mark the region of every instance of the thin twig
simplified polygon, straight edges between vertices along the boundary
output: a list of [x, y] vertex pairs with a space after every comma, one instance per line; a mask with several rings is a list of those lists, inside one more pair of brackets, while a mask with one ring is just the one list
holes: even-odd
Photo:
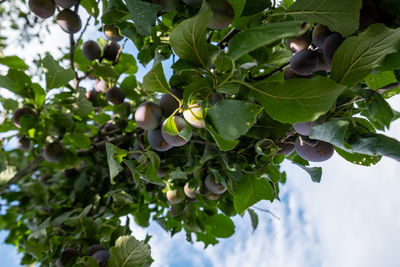
[[118, 62], [120, 58], [122, 51], [123, 50], [126, 43], [128, 39], [126, 38], [125, 38], [119, 50], [118, 51], [115, 61], [113, 64], [114, 65], [118, 64]]
[[89, 16], [84, 27], [79, 36], [77, 40], [75, 46], [76, 44], [75, 49], [76, 49], [79, 43], [82, 39], [83, 35], [87, 29], [90, 21], [92, 17], [93, 16]]
[[42, 161], [42, 157], [39, 155], [34, 158], [32, 162], [31, 162], [26, 166], [19, 171], [5, 184], [1, 186], [0, 185], [0, 190], [2, 190], [8, 187], [13, 184], [16, 184], [20, 179], [29, 174], [33, 172], [38, 169], [39, 166], [41, 161]]
[[273, 217], [279, 220], [280, 220], [280, 218], [274, 214], [274, 213], [269, 210], [260, 208], [254, 206], [253, 208], [258, 210], [261, 211], [271, 214]]
[[282, 71], [285, 67], [289, 65], [291, 63], [287, 62], [289, 63], [286, 63], [276, 69], [275, 69], [267, 74], [255, 77], [252, 77], [250, 74], [250, 79], [256, 81], [264, 80], [265, 79], [272, 76], [273, 75], [278, 72]]
[[229, 41], [237, 34], [241, 31], [239, 30], [234, 28], [229, 32], [228, 33], [224, 38], [223, 36], [223, 38], [218, 44], [218, 46], [222, 49], [223, 49], [228, 46]]

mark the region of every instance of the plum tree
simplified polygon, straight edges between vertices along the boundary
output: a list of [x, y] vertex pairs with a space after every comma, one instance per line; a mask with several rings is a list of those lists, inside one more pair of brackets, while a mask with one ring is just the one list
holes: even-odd
[[37, 16], [44, 19], [48, 18], [54, 15], [56, 9], [56, 5], [54, 1], [55, 0], [29, 0], [28, 4], [31, 11]]
[[299, 136], [295, 143], [295, 147], [296, 151], [299, 155], [301, 157], [306, 160], [314, 162], [320, 162], [325, 161], [329, 159], [333, 156], [334, 150], [334, 146], [326, 142], [317, 140], [313, 140], [305, 136]]
[[72, 34], [76, 33], [80, 31], [82, 27], [82, 22], [79, 15], [75, 12], [68, 9], [63, 10], [57, 14], [56, 19], [57, 23], [63, 31], [67, 33]]
[[123, 38], [124, 37], [120, 35], [119, 28], [113, 25], [105, 25], [104, 28], [104, 33], [107, 38], [111, 41], [115, 43], [116, 43], [122, 40]]
[[308, 49], [304, 49], [294, 54], [292, 58], [290, 60], [290, 67], [293, 72], [299, 75], [304, 76], [308, 76], [312, 74], [317, 69], [319, 62], [319, 53], [315, 51]]
[[[166, 132], [164, 129], [168, 120], [167, 118], [162, 124], [161, 128], [161, 132], [163, 137], [166, 142], [172, 146], [182, 146], [186, 144], [189, 141], [190, 137], [186, 139], [178, 135], [172, 135]], [[190, 127], [183, 118], [178, 116], [174, 116], [173, 119], [177, 128], [179, 132], [181, 131], [186, 127]], [[190, 134], [191, 136], [191, 132], [190, 130]]]
[[157, 151], [166, 151], [172, 148], [172, 146], [168, 143], [166, 141], [163, 137], [161, 133], [161, 129], [159, 128], [153, 130], [149, 130], [147, 135], [148, 141], [151, 147]]
[[63, 157], [64, 153], [64, 149], [61, 143], [60, 143], [56, 141], [49, 144], [44, 147], [42, 155], [45, 160], [49, 162], [59, 163]]
[[101, 55], [101, 50], [99, 45], [95, 42], [96, 41], [91, 40], [87, 41], [83, 44], [82, 49], [83, 56], [90, 61], [97, 60], [95, 59], [100, 59]]
[[235, 15], [234, 10], [231, 3], [226, 0], [211, 0], [213, 1], [209, 1], [209, 2], [213, 15], [209, 21], [208, 23], [208, 27], [212, 29], [215, 29], [220, 30], [225, 28], [232, 23], [233, 20]]
[[194, 199], [197, 197], [197, 193], [189, 187], [189, 183], [187, 183], [189, 182], [185, 183], [184, 187], [184, 191], [185, 195], [189, 198]]
[[32, 108], [28, 107], [24, 107], [16, 110], [13, 115], [13, 122], [15, 126], [19, 128], [21, 127], [20, 123], [20, 119], [24, 116], [27, 116], [36, 117], [36, 113]]
[[21, 150], [25, 151], [29, 151], [31, 146], [31, 144], [30, 139], [24, 136], [23, 136], [18, 139], [18, 148]]
[[55, 0], [55, 3], [59, 6], [65, 9], [68, 9], [75, 5], [78, 1], [79, 0]]
[[86, 255], [91, 256], [97, 252], [99, 251], [106, 250], [102, 245], [98, 244], [94, 244], [90, 246], [86, 249]]
[[120, 47], [117, 43], [113, 42], [106, 44], [103, 48], [103, 58], [107, 59], [107, 60], [115, 62], [114, 61], [116, 60]]
[[203, 116], [203, 111], [201, 107], [197, 104], [194, 104], [190, 106], [185, 111], [184, 109], [183, 116], [188, 123], [192, 126], [198, 128], [204, 128], [205, 126], [205, 124]]
[[206, 177], [205, 182], [204, 180], [205, 185], [209, 191], [215, 194], [219, 195], [224, 193], [227, 189], [222, 183], [217, 183], [213, 174], [208, 174]]
[[166, 192], [166, 195], [167, 199], [170, 204], [178, 204], [184, 201], [185, 200], [185, 196], [184, 192], [182, 188], [178, 188], [174, 189], [171, 189]]
[[326, 61], [330, 64], [334, 55], [334, 54], [344, 40], [344, 37], [339, 33], [332, 33], [325, 41], [323, 47], [323, 51]]
[[96, 261], [99, 266], [100, 267], [106, 267], [109, 259], [110, 257], [110, 253], [106, 250], [100, 250], [93, 254], [92, 256]]
[[123, 103], [125, 98], [125, 93], [118, 87], [115, 86], [108, 89], [106, 94], [106, 98], [109, 103], [114, 105], [118, 105]]
[[160, 106], [156, 104], [153, 102], [144, 102], [138, 106], [135, 112], [135, 120], [138, 126], [146, 130], [150, 130], [154, 129], [158, 127], [161, 121], [162, 117], [162, 112]]
[[308, 34], [309, 33], [306, 33], [302, 35], [291, 39], [288, 39], [286, 42], [287, 45], [290, 50], [295, 53], [296, 52], [306, 49], [310, 46], [311, 42], [310, 38]]
[[317, 24], [313, 30], [312, 35], [312, 40], [317, 47], [322, 48], [324, 43], [326, 40], [332, 33], [327, 26], [325, 26], [321, 24]]
[[162, 111], [164, 117], [168, 117], [174, 113], [179, 107], [179, 103], [175, 97], [179, 98], [177, 99], [182, 99], [183, 97], [183, 91], [177, 88], [173, 88], [172, 87], [171, 92], [174, 96], [168, 93], [163, 95], [160, 100], [159, 105]]

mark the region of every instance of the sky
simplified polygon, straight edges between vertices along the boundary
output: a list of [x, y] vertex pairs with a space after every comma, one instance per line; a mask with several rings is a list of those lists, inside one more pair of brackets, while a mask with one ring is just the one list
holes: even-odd
[[[176, 267], [226, 266], [233, 267], [296, 267], [301, 266], [314, 267], [353, 267], [357, 266], [370, 267], [382, 266], [389, 267], [398, 267], [400, 259], [398, 251], [400, 244], [400, 198], [398, 192], [400, 188], [400, 163], [385, 157], [376, 166], [364, 167], [350, 164], [335, 153], [333, 158], [323, 163], [314, 165], [323, 167], [323, 176], [320, 184], [313, 183], [306, 173], [289, 162], [284, 162], [283, 167], [287, 174], [287, 182], [282, 188], [280, 195], [281, 201], [272, 203], [264, 201], [256, 204], [258, 208], [270, 210], [277, 218], [266, 212], [258, 211], [259, 219], [259, 226], [253, 234], [249, 216], [235, 217], [236, 233], [231, 238], [221, 239], [219, 244], [204, 249], [201, 243], [190, 244], [186, 241], [183, 233], [178, 234], [172, 238], [155, 223], [144, 229], [131, 222], [134, 237], [142, 239], [148, 234], [152, 235], [150, 242], [154, 262], [152, 266], [161, 267], [171, 266]], [[30, 58], [34, 55], [50, 49], [57, 58], [57, 47], [68, 41], [68, 36], [54, 25], [51, 29], [51, 36], [47, 36], [43, 47], [37, 43], [22, 51], [7, 50], [6, 54], [17, 54], [22, 57]], [[2, 259], [2, 266], [13, 267], [19, 266], [19, 258], [14, 247], [2, 244], [0, 248]], [[400, 140], [400, 121], [395, 121], [385, 134]], [[394, 109], [400, 111], [400, 96], [396, 96], [389, 101]], [[101, 35], [90, 27], [87, 36], [94, 38]], [[137, 53], [129, 41], [125, 52]], [[146, 73], [146, 69], [139, 67], [138, 80]], [[0, 235], [1, 244], [7, 233], [3, 231]]]

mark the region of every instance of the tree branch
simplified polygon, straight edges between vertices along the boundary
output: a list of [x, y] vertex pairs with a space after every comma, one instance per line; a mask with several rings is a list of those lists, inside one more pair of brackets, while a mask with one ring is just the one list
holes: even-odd
[[118, 64], [122, 51], [123, 50], [125, 45], [127, 41], [127, 38], [125, 38], [119, 50], [118, 51], [115, 61], [112, 65], [114, 65]]
[[223, 49], [228, 46], [229, 41], [237, 34], [241, 31], [239, 30], [234, 28], [229, 32], [228, 33], [224, 38], [223, 36], [223, 38], [218, 44], [218, 46], [222, 49]]
[[0, 185], [0, 190], [2, 190], [8, 187], [13, 184], [16, 184], [20, 179], [29, 174], [33, 172], [38, 169], [39, 165], [43, 158], [39, 155], [34, 158], [32, 162], [31, 162], [26, 166], [19, 171], [5, 184], [1, 186]]

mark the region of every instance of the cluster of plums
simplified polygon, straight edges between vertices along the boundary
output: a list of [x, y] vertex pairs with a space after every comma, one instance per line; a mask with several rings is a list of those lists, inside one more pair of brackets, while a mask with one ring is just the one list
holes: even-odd
[[286, 41], [289, 48], [294, 54], [290, 60], [290, 67], [285, 70], [284, 75], [285, 79], [308, 77], [312, 75], [316, 71], [322, 70], [329, 72], [331, 68], [332, 59], [334, 54], [344, 40], [344, 37], [340, 34], [336, 32], [331, 32], [325, 25], [318, 24], [313, 30], [311, 39], [315, 46], [311, 46], [311, 41], [308, 33]]
[[81, 20], [78, 14], [69, 9], [78, 3], [78, 0], [29, 0], [28, 4], [31, 11], [37, 16], [44, 19], [48, 18], [54, 15], [56, 9], [56, 5], [64, 9], [58, 13], [56, 17], [57, 24], [59, 25], [62, 30], [70, 34], [73, 34], [81, 30], [82, 24]]
[[188, 202], [194, 202], [199, 195], [209, 200], [218, 200], [221, 195], [226, 192], [227, 189], [225, 185], [216, 181], [213, 174], [208, 174], [205, 179], [203, 183], [201, 183], [198, 187], [194, 189], [190, 188], [188, 181], [183, 187], [178, 187], [167, 191], [166, 194], [167, 199], [170, 204], [173, 205], [179, 204], [185, 201], [186, 198]]
[[[100, 267], [106, 267], [109, 259], [110, 255], [109, 251], [99, 244], [95, 244], [88, 247], [85, 254], [86, 256], [90, 256], [94, 258]], [[60, 257], [57, 259], [56, 264], [59, 267], [61, 267], [70, 266], [76, 258], [82, 256], [80, 252], [77, 249], [73, 248], [65, 248], [61, 253]]]
[[137, 107], [135, 114], [135, 119], [138, 126], [148, 131], [147, 136], [150, 146], [157, 151], [166, 151], [174, 147], [184, 146], [189, 140], [191, 136], [191, 129], [190, 125], [199, 128], [204, 128], [205, 126], [203, 118], [203, 113], [201, 107], [196, 104], [190, 107], [183, 112], [183, 117], [176, 115], [173, 116], [173, 120], [178, 131], [181, 132], [186, 126], [189, 134], [184, 138], [178, 135], [172, 135], [164, 130], [169, 117], [173, 114], [177, 112], [180, 107], [178, 100], [175, 98], [182, 99], [184, 93], [179, 89], [172, 89], [170, 94], [164, 94], [158, 104], [148, 101], [141, 104]]

